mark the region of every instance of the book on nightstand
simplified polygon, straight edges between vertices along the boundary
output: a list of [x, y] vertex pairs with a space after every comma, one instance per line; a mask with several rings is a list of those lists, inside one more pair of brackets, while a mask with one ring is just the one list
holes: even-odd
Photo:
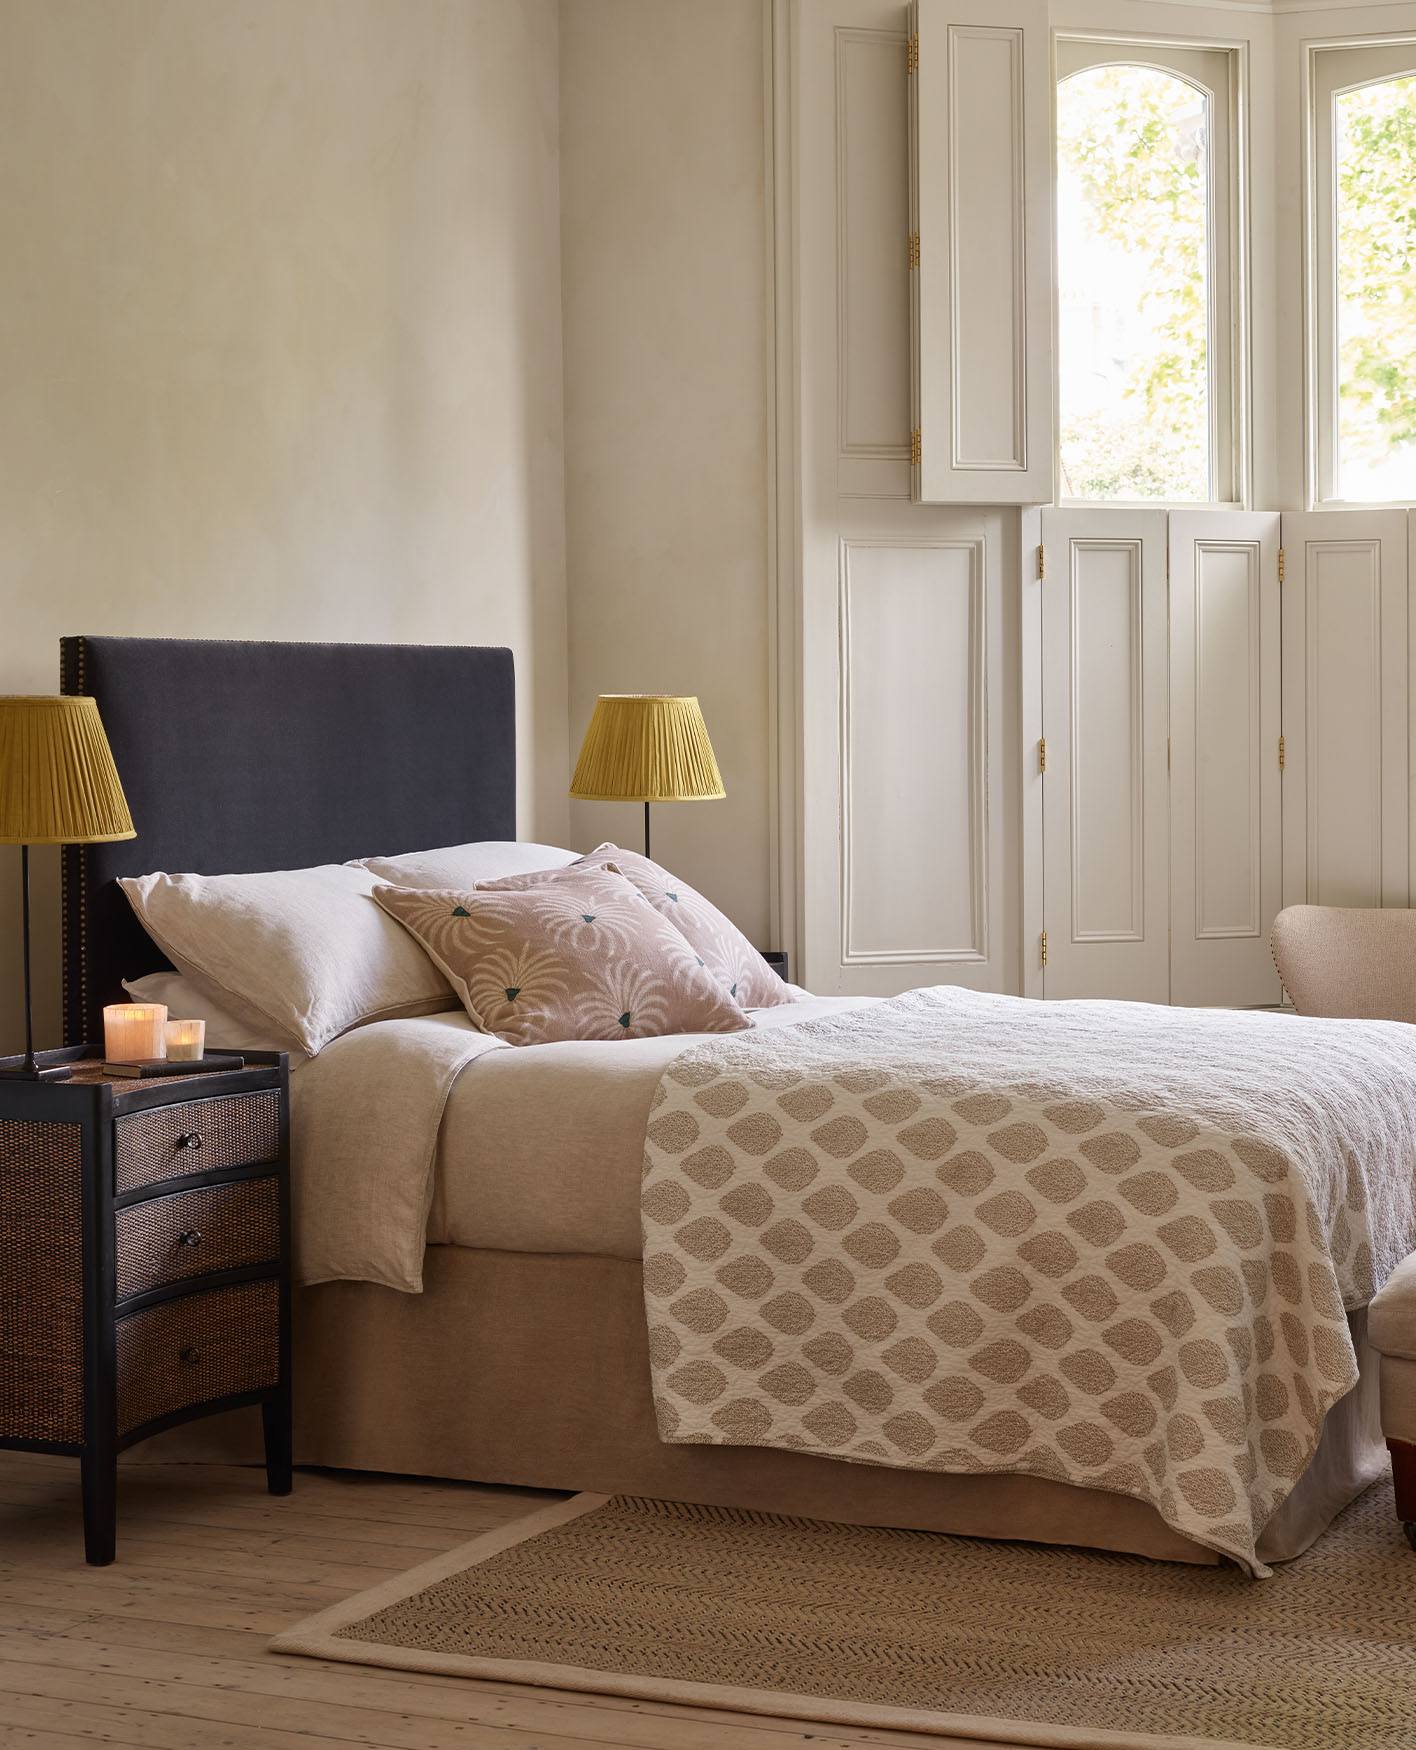
[[101, 1067], [103, 1075], [121, 1078], [144, 1078], [177, 1075], [201, 1074], [239, 1069], [245, 1066], [244, 1056], [231, 1053], [209, 1053], [200, 1058], [183, 1060], [171, 1058], [119, 1061], [105, 1060]]

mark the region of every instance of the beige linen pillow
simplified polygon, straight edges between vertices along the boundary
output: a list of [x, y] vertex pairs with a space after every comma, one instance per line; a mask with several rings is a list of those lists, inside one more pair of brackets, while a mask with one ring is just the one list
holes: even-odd
[[143, 926], [180, 972], [206, 986], [225, 1008], [275, 1039], [292, 1041], [312, 1057], [336, 1036], [363, 1022], [435, 1012], [456, 1006], [450, 987], [424, 953], [371, 899], [375, 877], [357, 866], [331, 865], [299, 870], [216, 876], [156, 873], [119, 882]]
[[649, 906], [630, 882], [611, 870], [589, 870], [521, 888], [418, 890], [379, 885], [373, 894], [379, 905], [408, 929], [450, 980], [476, 1025], [514, 1046], [564, 1040], [617, 1039], [687, 1033], [726, 1033], [748, 1027], [747, 1018], [703, 967], [681, 936]]
[[561, 872], [550, 870], [513, 876], [483, 885], [504, 889], [523, 888], [578, 869], [612, 867], [619, 871], [680, 933], [740, 1007], [747, 1009], [777, 1006], [801, 1000], [795, 988], [785, 983], [731, 920], [701, 894], [648, 857], [605, 842]]
[[285, 1050], [290, 1056], [292, 1069], [306, 1061], [306, 1054], [290, 1040], [275, 1037], [269, 1024], [257, 1023], [237, 1016], [225, 1007], [194, 979], [170, 971], [149, 974], [134, 980], [123, 980], [123, 988], [136, 1002], [161, 1004], [168, 1009], [170, 1019], [199, 1019], [204, 1021], [206, 1047], [214, 1051]]

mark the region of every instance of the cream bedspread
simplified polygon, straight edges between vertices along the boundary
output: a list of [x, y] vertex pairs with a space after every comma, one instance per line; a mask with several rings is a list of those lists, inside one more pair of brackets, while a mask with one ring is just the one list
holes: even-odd
[[658, 1421], [664, 1440], [782, 1446], [887, 1466], [1028, 1472], [1147, 1499], [1176, 1530], [1262, 1574], [1257, 1535], [1308, 1466], [1327, 1409], [1355, 1384], [1359, 1370], [1344, 1309], [1362, 1307], [1416, 1240], [1416, 1030], [1402, 1025], [1090, 1002], [1046, 1004], [937, 987], [805, 1026], [705, 1043], [681, 1054], [662, 1076], [647, 1133], [642, 1201], [645, 1288]]

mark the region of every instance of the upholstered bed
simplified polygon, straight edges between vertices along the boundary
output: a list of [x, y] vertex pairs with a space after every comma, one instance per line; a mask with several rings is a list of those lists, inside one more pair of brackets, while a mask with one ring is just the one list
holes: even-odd
[[[663, 1379], [656, 1416], [645, 1295], [640, 1177], [650, 1116], [691, 1039], [548, 1045], [486, 1052], [441, 1081], [413, 1282], [364, 1259], [365, 1234], [334, 1235], [339, 1183], [358, 1151], [338, 1126], [354, 1085], [377, 1097], [380, 1056], [411, 1048], [392, 1021], [342, 1038], [294, 1076], [297, 1189], [307, 1259], [296, 1322], [298, 1461], [565, 1489], [637, 1492], [857, 1521], [1101, 1547], [1189, 1561], [1216, 1561], [1214, 1549], [1183, 1535], [1146, 1500], [1119, 1489], [1000, 1469], [921, 1469], [761, 1445], [664, 1438]], [[290, 868], [437, 845], [514, 838], [514, 704], [510, 654], [487, 650], [66, 640], [64, 686], [97, 696], [140, 835], [134, 842], [66, 852], [64, 909], [66, 1030], [71, 1042], [92, 1035], [99, 1008], [128, 980], [166, 964], [130, 913], [116, 881], [157, 869], [219, 873]], [[1316, 1454], [1257, 1542], [1260, 1563], [1297, 1553], [1383, 1465], [1371, 1369], [1327, 1414]], [[807, 1002], [773, 1015], [778, 1036], [835, 1023], [852, 1006]], [[455, 1060], [457, 1020], [417, 1023]], [[1365, 1358], [1364, 1311], [1347, 1301], [1353, 1346]], [[180, 745], [165, 730], [178, 699], [184, 726]]]

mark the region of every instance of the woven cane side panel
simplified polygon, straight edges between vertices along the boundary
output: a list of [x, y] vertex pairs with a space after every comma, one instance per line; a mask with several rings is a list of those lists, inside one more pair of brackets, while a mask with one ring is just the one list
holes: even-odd
[[275, 1159], [279, 1147], [280, 1093], [275, 1089], [208, 1100], [178, 1103], [120, 1117], [115, 1122], [115, 1190], [121, 1193], [170, 1178]]
[[272, 1177], [172, 1194], [129, 1206], [116, 1214], [116, 1294], [120, 1300], [163, 1285], [202, 1275], [277, 1259], [280, 1237], [278, 1180]]
[[82, 1130], [79, 1125], [0, 1120], [0, 1438], [79, 1443], [83, 1437], [83, 1333]]
[[230, 1395], [275, 1386], [279, 1367], [278, 1282], [268, 1279], [186, 1296], [154, 1306], [119, 1321], [117, 1331], [117, 1383], [118, 1425], [120, 1434], [160, 1416]]

